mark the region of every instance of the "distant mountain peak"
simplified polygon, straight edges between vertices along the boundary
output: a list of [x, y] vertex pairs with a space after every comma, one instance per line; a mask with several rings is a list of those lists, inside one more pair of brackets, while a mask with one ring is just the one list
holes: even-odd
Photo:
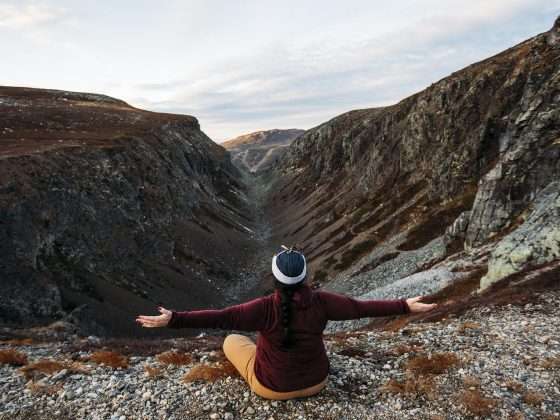
[[253, 172], [261, 171], [270, 167], [283, 153], [293, 140], [303, 134], [306, 130], [296, 129], [271, 129], [258, 131], [236, 137], [221, 144], [224, 147], [231, 153], [233, 163], [239, 168]]

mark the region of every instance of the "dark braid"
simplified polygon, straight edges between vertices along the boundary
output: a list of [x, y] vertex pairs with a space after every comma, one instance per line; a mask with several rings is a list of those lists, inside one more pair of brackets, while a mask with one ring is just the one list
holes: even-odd
[[274, 285], [280, 290], [280, 310], [281, 320], [283, 327], [284, 335], [282, 343], [282, 347], [287, 349], [292, 347], [294, 343], [293, 332], [291, 328], [291, 324], [293, 312], [292, 303], [292, 299], [294, 292], [303, 285], [303, 281], [295, 285], [286, 285], [281, 283], [276, 280]]

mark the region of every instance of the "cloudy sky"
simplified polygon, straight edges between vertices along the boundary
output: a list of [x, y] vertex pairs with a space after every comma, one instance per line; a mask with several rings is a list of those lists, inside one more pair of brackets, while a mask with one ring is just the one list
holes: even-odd
[[560, 12], [560, 0], [395, 0], [391, 2], [348, 0], [283, 1], [185, 0], [150, 1], [146, 0], [84, 0], [0, 1], [0, 42], [2, 57], [0, 84], [104, 93], [127, 101], [132, 105], [150, 110], [191, 114], [198, 118], [204, 131], [217, 142], [251, 131], [275, 128], [310, 128], [347, 110], [392, 104], [467, 65], [494, 54], [538, 33], [548, 30]]

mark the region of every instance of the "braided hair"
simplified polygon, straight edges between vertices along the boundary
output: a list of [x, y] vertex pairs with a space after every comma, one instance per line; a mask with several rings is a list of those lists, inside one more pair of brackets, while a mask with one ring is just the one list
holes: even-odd
[[274, 256], [272, 262], [272, 269], [275, 279], [275, 288], [279, 290], [280, 294], [280, 318], [282, 323], [284, 335], [282, 342], [282, 347], [288, 349], [293, 346], [294, 342], [293, 332], [291, 328], [291, 323], [293, 316], [292, 298], [295, 291], [301, 287], [305, 280], [306, 276], [306, 263], [305, 258], [301, 252], [293, 250], [293, 247], [288, 248], [283, 245], [284, 250]]
[[294, 343], [293, 331], [291, 327], [292, 316], [293, 314], [292, 299], [294, 292], [302, 286], [303, 281], [294, 285], [286, 285], [275, 279], [275, 287], [280, 291], [280, 313], [283, 331], [282, 347], [286, 349], [293, 347]]

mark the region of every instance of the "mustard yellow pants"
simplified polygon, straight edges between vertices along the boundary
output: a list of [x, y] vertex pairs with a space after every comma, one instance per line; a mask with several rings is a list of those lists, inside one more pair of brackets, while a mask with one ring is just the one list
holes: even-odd
[[223, 350], [226, 356], [235, 367], [240, 374], [247, 382], [254, 393], [266, 399], [279, 400], [284, 400], [311, 396], [321, 391], [327, 385], [327, 377], [320, 383], [310, 387], [298, 390], [286, 392], [279, 392], [269, 389], [260, 383], [256, 377], [254, 371], [254, 366], [256, 351], [256, 345], [251, 339], [243, 335], [235, 334], [230, 334], [225, 339], [223, 345]]

